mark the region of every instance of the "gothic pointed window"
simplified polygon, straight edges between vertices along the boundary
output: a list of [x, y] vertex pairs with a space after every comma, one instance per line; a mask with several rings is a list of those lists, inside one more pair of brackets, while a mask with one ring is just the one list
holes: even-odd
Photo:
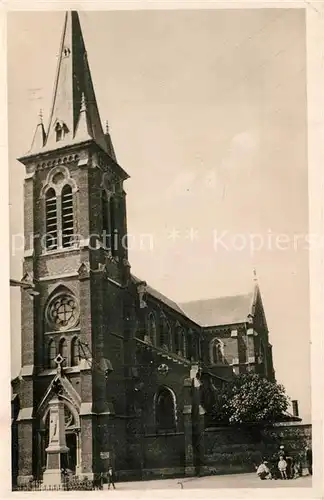
[[68, 364], [68, 347], [66, 339], [65, 340], [64, 338], [60, 340], [59, 347], [59, 351], [60, 355], [64, 358], [64, 365], [67, 366]]
[[158, 391], [155, 397], [155, 413], [156, 427], [157, 431], [172, 432], [176, 431], [176, 402], [174, 393], [167, 387], [161, 387]]
[[56, 194], [53, 188], [47, 190], [45, 199], [46, 211], [45, 218], [46, 216], [46, 249], [51, 250], [57, 249], [58, 245], [58, 231], [57, 208], [57, 199]]
[[57, 354], [56, 349], [56, 345], [54, 340], [52, 339], [51, 339], [48, 344], [48, 368], [56, 368], [56, 366], [55, 359]]
[[194, 352], [193, 339], [193, 335], [191, 331], [189, 331], [187, 335], [187, 356], [188, 360], [192, 360], [194, 357]]
[[169, 349], [169, 325], [163, 313], [162, 313], [160, 317], [159, 332], [159, 347], [166, 349]]
[[175, 340], [174, 345], [176, 354], [183, 357], [186, 357], [186, 345], [184, 329], [179, 325], [178, 325], [176, 329], [175, 336]]
[[154, 313], [150, 313], [148, 319], [148, 336], [149, 340], [154, 344], [152, 345], [156, 345], [156, 336], [157, 330], [156, 325], [156, 321]]
[[224, 347], [223, 342], [222, 342], [218, 339], [213, 339], [211, 343], [210, 344], [210, 360], [211, 364], [223, 364], [225, 360], [224, 355]]
[[77, 337], [74, 337], [71, 342], [71, 366], [78, 366], [80, 358], [79, 347], [79, 342]]
[[73, 208], [73, 196], [72, 189], [70, 185], [65, 185], [62, 190], [61, 199], [62, 206], [61, 210], [62, 214], [62, 244], [63, 248], [71, 247], [74, 243], [73, 239], [74, 231]]

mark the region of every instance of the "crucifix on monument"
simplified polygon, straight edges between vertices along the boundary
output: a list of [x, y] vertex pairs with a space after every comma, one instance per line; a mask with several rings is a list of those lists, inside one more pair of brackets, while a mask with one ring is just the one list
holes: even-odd
[[[65, 421], [64, 404], [60, 396], [63, 389], [58, 378], [53, 385], [54, 393], [55, 393], [49, 404], [49, 444], [46, 450], [47, 455], [46, 468], [43, 477], [43, 481], [45, 485], [57, 485], [62, 483], [62, 454], [66, 454], [70, 449], [66, 446], [65, 429]], [[59, 353], [55, 360], [57, 367], [57, 375], [61, 375], [61, 365], [64, 359]]]

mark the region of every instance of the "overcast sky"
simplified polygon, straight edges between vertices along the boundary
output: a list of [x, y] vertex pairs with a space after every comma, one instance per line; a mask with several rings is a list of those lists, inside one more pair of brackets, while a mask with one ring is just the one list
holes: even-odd
[[[189, 11], [81, 12], [80, 17], [102, 121], [108, 120], [118, 161], [131, 177], [126, 183], [128, 210], [128, 228], [131, 238], [130, 260], [133, 272], [159, 290], [179, 302], [245, 292], [252, 284], [252, 269], [256, 268], [270, 333], [277, 379], [284, 384], [291, 399], [299, 399], [302, 417], [308, 422], [310, 415], [308, 251], [304, 238], [308, 230], [305, 53], [304, 10], [240, 10]], [[15, 12], [8, 16], [8, 69], [11, 232], [15, 235], [23, 232], [23, 189], [24, 167], [14, 159], [29, 149], [41, 107], [47, 124], [64, 16], [63, 12]], [[19, 290], [12, 289], [12, 374], [17, 375], [20, 365], [20, 344]], [[22, 251], [15, 251], [11, 259], [11, 278], [21, 278]], [[249, 242], [253, 234], [256, 247], [254, 253]]]

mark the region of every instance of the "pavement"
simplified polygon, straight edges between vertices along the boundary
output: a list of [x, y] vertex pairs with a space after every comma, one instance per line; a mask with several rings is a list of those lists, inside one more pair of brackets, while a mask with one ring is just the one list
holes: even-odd
[[[126, 482], [116, 483], [116, 490], [148, 490], [179, 489], [234, 488], [260, 488], [264, 489], [271, 488], [298, 488], [302, 487], [307, 488], [312, 488], [312, 476], [306, 476], [291, 480], [266, 480], [262, 481], [257, 477], [255, 473], [247, 473], [243, 474], [218, 475], [201, 477], [186, 478], [164, 479], [152, 480], [146, 481]], [[106, 483], [103, 489], [107, 489]]]

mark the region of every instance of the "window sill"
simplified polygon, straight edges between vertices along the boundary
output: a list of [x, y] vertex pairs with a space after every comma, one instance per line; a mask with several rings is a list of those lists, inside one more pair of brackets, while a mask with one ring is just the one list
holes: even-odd
[[60, 330], [48, 331], [44, 332], [44, 335], [48, 336], [57, 335], [62, 335], [66, 336], [67, 334], [70, 335], [70, 334], [72, 335], [79, 334], [80, 332], [80, 328], [73, 328], [75, 329], [71, 329], [63, 330], [65, 329]]
[[63, 248], [63, 247], [55, 249], [56, 250], [44, 250], [41, 254], [42, 257], [50, 256], [58, 254], [67, 253], [80, 250], [81, 247], [79, 246], [72, 246], [74, 247], [69, 247]]
[[[38, 374], [39, 376], [43, 376], [43, 377], [47, 376], [51, 376], [56, 375], [57, 371], [57, 369], [56, 368], [53, 368], [49, 369], [45, 369]], [[63, 367], [62, 371], [67, 374], [78, 373], [80, 373], [80, 366], [74, 366], [72, 367]]]

